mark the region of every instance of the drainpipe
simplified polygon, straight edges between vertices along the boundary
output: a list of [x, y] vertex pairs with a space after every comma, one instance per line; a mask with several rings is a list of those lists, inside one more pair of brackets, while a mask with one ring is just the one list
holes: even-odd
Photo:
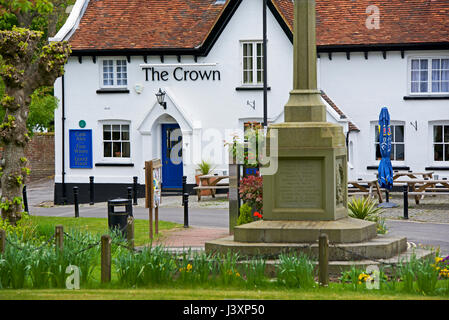
[[67, 204], [67, 196], [65, 178], [65, 119], [66, 121], [65, 114], [65, 79], [63, 74], [62, 79], [62, 172], [61, 170], [62, 178], [62, 199], [63, 204]]
[[263, 125], [265, 129], [268, 125], [267, 114], [267, 0], [264, 0], [263, 3], [263, 65], [264, 71], [263, 76], [264, 88], [263, 93], [264, 91], [264, 104], [263, 106], [264, 110], [264, 114]]

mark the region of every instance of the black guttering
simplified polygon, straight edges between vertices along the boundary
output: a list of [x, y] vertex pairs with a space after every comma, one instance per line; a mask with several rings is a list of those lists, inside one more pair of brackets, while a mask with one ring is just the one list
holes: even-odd
[[136, 49], [100, 49], [72, 50], [72, 56], [103, 56], [126, 55], [132, 56], [147, 55], [165, 56], [166, 55], [184, 55], [203, 56], [207, 56], [212, 48], [227, 25], [243, 0], [230, 0], [229, 4], [225, 8], [204, 42], [202, 45], [194, 48], [158, 48]]

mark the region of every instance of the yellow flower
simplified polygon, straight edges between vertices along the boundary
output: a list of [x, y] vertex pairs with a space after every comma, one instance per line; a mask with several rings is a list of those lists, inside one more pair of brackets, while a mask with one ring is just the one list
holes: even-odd
[[240, 274], [237, 272], [235, 273], [236, 277], [240, 277]]
[[190, 264], [188, 264], [187, 267], [187, 272], [190, 272], [193, 268], [194, 267]]

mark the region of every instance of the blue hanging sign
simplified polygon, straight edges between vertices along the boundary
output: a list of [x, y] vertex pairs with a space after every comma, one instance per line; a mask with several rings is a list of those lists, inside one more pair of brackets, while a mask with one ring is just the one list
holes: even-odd
[[69, 130], [70, 156], [70, 168], [79, 169], [93, 169], [92, 150], [92, 130], [74, 130]]

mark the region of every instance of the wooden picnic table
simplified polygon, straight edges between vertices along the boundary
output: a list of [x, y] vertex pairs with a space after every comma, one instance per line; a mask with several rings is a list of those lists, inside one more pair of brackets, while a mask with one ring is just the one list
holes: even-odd
[[218, 185], [219, 182], [225, 179], [229, 178], [229, 176], [225, 175], [201, 175], [203, 176], [199, 176], [199, 179], [200, 183], [198, 187], [193, 188], [197, 191], [198, 201], [202, 200], [201, 199], [201, 190], [210, 190], [211, 192], [212, 197], [215, 198], [215, 194], [217, 189], [229, 189], [229, 184], [222, 184]]
[[430, 180], [433, 176], [433, 173], [435, 172], [402, 172], [398, 171], [393, 173], [393, 179], [394, 181], [402, 177], [404, 177], [406, 176], [412, 179], [420, 179], [417, 177], [422, 177], [422, 179], [429, 178]]
[[[434, 172], [422, 172], [402, 171], [394, 171], [393, 174], [393, 181], [395, 181], [400, 178], [405, 177], [407, 177], [411, 179], [421, 179], [418, 177], [422, 177], [422, 179], [429, 178], [430, 180], [433, 176]], [[376, 173], [376, 177], [378, 177], [378, 173]]]
[[425, 194], [436, 195], [449, 195], [449, 181], [447, 180], [418, 179], [411, 179], [407, 180], [398, 180], [394, 182], [408, 185], [410, 191], [409, 194], [415, 196], [415, 200], [416, 204], [419, 204], [419, 200], [424, 198]]
[[[377, 194], [379, 200], [379, 204], [383, 202], [382, 192], [381, 194], [380, 186], [377, 179], [373, 180], [366, 180], [348, 181], [348, 185], [352, 185], [355, 190], [360, 191], [360, 193], [361, 194], [368, 195], [372, 197], [374, 196], [374, 193]], [[352, 188], [348, 188], [349, 191]], [[354, 194], [360, 194], [356, 193]]]

